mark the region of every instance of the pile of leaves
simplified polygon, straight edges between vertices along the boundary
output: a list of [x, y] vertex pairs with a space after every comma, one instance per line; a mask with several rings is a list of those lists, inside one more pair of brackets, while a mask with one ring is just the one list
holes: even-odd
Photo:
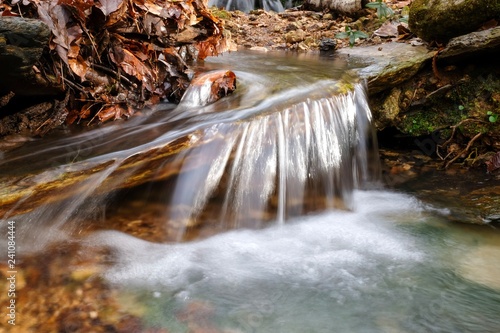
[[231, 43], [224, 35], [221, 21], [212, 15], [203, 0], [8, 0], [0, 0], [0, 16], [17, 16], [39, 19], [49, 26], [52, 33], [49, 45], [40, 62], [34, 69], [52, 83], [64, 87], [68, 94], [64, 115], [66, 123], [82, 122], [89, 123], [130, 117], [135, 111], [162, 101], [179, 102], [191, 79], [188, 66], [191, 61], [218, 54], [228, 49]]

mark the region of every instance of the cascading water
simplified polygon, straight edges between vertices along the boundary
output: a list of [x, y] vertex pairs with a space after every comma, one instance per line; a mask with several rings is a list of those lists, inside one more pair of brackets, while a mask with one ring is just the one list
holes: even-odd
[[[450, 226], [444, 218], [448, 212], [427, 206], [408, 195], [364, 187], [378, 178], [378, 160], [364, 84], [346, 79], [344, 65], [330, 60], [239, 53], [206, 61], [204, 71], [226, 68], [235, 71], [239, 79], [236, 94], [207, 106], [199, 106], [188, 98], [199, 93], [189, 94], [179, 106], [77, 134], [40, 139], [5, 154], [0, 162], [0, 190], [2, 219], [16, 224], [18, 268], [26, 282], [20, 292], [19, 306], [31, 320], [19, 321], [20, 331], [76, 331], [108, 330], [115, 325], [133, 332], [160, 330], [177, 333], [192, 332], [350, 332], [497, 332], [499, 324], [500, 282], [495, 264], [500, 254], [500, 235], [497, 231]], [[58, 308], [77, 302], [77, 321], [65, 322], [69, 309], [60, 312], [64, 325], [43, 329], [55, 320], [38, 314], [54, 297]], [[110, 314], [110, 297], [119, 309]], [[33, 302], [41, 294], [43, 306]], [[1, 239], [0, 246], [6, 248], [6, 239]], [[70, 303], [62, 300], [69, 293]]]
[[[262, 227], [264, 222], [275, 221], [283, 223], [286, 219], [322, 209], [352, 208], [352, 191], [370, 179], [368, 168], [378, 165], [376, 154], [370, 145], [374, 143], [370, 112], [362, 82], [354, 84], [352, 90], [340, 94], [342, 81], [324, 79], [299, 88], [286, 86], [262, 99], [253, 90], [272, 82], [241, 71], [242, 89], [249, 91], [242, 96], [236, 95], [213, 105], [196, 107], [188, 96], [198, 99], [198, 94], [188, 91], [180, 105], [162, 118], [123, 127], [98, 130], [93, 134], [82, 133], [77, 140], [67, 145], [66, 139], [49, 142], [49, 148], [33, 152], [33, 146], [7, 155], [0, 165], [0, 170], [9, 177], [3, 184], [10, 184], [19, 193], [14, 204], [3, 208], [4, 218], [12, 218], [12, 212], [31, 211], [19, 218], [53, 225], [46, 232], [73, 225], [67, 222], [98, 207], [106, 205], [111, 189], [127, 187], [127, 183], [146, 174], [166, 174], [152, 179], [170, 179], [172, 189], [164, 194], [167, 207], [173, 207], [165, 213], [166, 222], [181, 225], [174, 239], [183, 240], [185, 228], [201, 225], [210, 221], [226, 228], [243, 227]], [[158, 170], [146, 170], [151, 164], [141, 164], [138, 156], [156, 151], [174, 146], [177, 141], [185, 141], [185, 148], [154, 163]], [[49, 198], [53, 205], [43, 205], [34, 209], [41, 193]], [[44, 242], [37, 227], [26, 226], [26, 234], [34, 229], [40, 247]], [[284, 73], [291, 68], [277, 66], [277, 73]], [[40, 156], [50, 152], [50, 158], [44, 160]], [[368, 162], [371, 153], [373, 160]]]

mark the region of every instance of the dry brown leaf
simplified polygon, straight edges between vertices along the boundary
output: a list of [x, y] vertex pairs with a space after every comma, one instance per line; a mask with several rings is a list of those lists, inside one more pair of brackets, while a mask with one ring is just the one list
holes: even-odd
[[391, 37], [397, 37], [398, 35], [398, 28], [399, 23], [397, 23], [390, 21], [386, 21], [380, 28], [374, 31], [375, 36], [386, 37], [384, 38]]
[[104, 122], [113, 118], [117, 119], [120, 118], [116, 116], [120, 114], [120, 109], [118, 105], [111, 105], [100, 110], [97, 115], [100, 121]]
[[492, 156], [492, 157], [489, 161], [485, 162], [487, 166], [487, 172], [490, 173], [500, 168], [500, 152], [497, 152], [496, 154]]
[[136, 57], [135, 57], [133, 53], [125, 49], [123, 51], [124, 59], [120, 62], [120, 66], [124, 72], [135, 77], [141, 82], [147, 70], [142, 62]]
[[69, 58], [68, 60], [68, 64], [71, 69], [75, 74], [79, 76], [82, 82], [85, 81], [85, 77], [87, 74], [89, 67], [90, 67], [88, 63], [81, 57], [77, 57], [79, 58]]
[[116, 11], [124, 4], [123, 0], [100, 0], [98, 5], [95, 6], [100, 9], [103, 13], [105, 16], [109, 16], [112, 13]]
[[95, 4], [93, 0], [59, 0], [57, 4], [65, 6], [79, 21], [83, 23], [85, 22], [87, 17], [90, 12], [89, 9], [91, 9]]
[[124, 2], [118, 9], [109, 14], [107, 19], [106, 26], [110, 27], [115, 25], [118, 24], [125, 24], [127, 15], [128, 11], [128, 7]]

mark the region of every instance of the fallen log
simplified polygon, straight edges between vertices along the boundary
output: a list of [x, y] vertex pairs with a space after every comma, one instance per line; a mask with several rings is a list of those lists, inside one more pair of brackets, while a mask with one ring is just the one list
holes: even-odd
[[365, 5], [370, 1], [367, 0], [305, 0], [303, 6], [305, 8], [310, 10], [319, 11], [323, 11], [327, 10], [336, 13], [346, 15], [351, 15], [356, 13], [363, 9]]

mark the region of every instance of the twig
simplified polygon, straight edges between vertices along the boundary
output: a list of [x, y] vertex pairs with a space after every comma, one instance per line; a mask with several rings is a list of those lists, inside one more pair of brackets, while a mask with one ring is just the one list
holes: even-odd
[[448, 140], [446, 141], [442, 144], [437, 146], [436, 148], [438, 155], [439, 156], [440, 156], [438, 150], [440, 147], [443, 148], [447, 146], [452, 140], [455, 134], [457, 128], [464, 124], [465, 123], [470, 121], [474, 122], [485, 123], [487, 123], [483, 121], [478, 119], [467, 118], [459, 122], [458, 124], [450, 126], [450, 127], [452, 130], [452, 132]]
[[98, 49], [93, 37], [88, 30], [84, 24], [83, 25], [81, 21], [78, 22], [83, 31], [87, 34], [97, 57], [99, 61], [100, 62], [101, 62], [101, 58], [99, 52], [98, 54]]
[[86, 94], [87, 94], [87, 93], [82, 86], [79, 85], [69, 80], [64, 77], [62, 77], [63, 81], [64, 81], [69, 85], [75, 89], [76, 89]]
[[430, 93], [425, 97], [427, 99], [436, 94], [443, 91], [444, 90], [449, 90], [447, 89], [454, 87], [450, 84], [446, 84], [448, 85], [445, 85]]
[[12, 97], [14, 97], [15, 93], [11, 91], [9, 93], [4, 96], [0, 97], [0, 108], [8, 104]]
[[452, 159], [446, 163], [444, 168], [446, 169], [461, 156], [468, 151], [475, 140], [482, 136], [482, 133], [478, 133], [471, 139], [464, 150], [463, 150]]
[[109, 73], [115, 75], [115, 78], [120, 81], [124, 81], [134, 88], [137, 88], [137, 84], [136, 84], [128, 79], [128, 78], [122, 75], [116, 71], [107, 67], [97, 64], [93, 63], [92, 66], [99, 69]]
[[440, 82], [442, 78], [437, 67], [437, 60], [438, 56], [442, 51], [445, 48], [441, 47], [440, 47], [434, 55], [432, 59], [432, 69], [435, 76]]

